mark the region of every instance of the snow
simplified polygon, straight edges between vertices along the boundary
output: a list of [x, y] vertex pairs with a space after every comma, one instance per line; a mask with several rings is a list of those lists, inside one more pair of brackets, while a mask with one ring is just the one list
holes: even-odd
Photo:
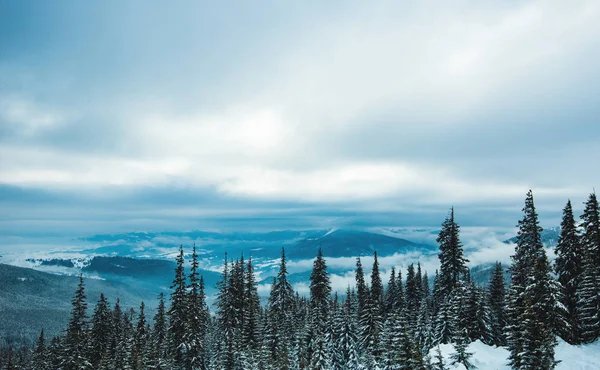
[[[556, 368], [556, 370], [596, 370], [600, 369], [600, 340], [591, 344], [574, 346], [567, 343], [559, 339], [556, 349], [555, 359], [561, 361]], [[470, 344], [467, 351], [473, 353], [471, 361], [478, 369], [487, 370], [511, 370], [507, 364], [509, 352], [506, 348], [489, 346], [484, 344], [480, 340]], [[448, 369], [465, 369], [464, 365], [455, 366], [451, 366], [450, 354], [454, 353], [454, 349], [451, 344], [439, 345], [439, 347]], [[437, 346], [430, 351], [431, 358], [435, 360], [436, 350]]]

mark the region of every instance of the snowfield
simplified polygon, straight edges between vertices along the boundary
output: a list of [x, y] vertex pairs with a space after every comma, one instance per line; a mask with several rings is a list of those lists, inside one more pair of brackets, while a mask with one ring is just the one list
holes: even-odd
[[[556, 368], [558, 370], [600, 370], [600, 340], [591, 344], [574, 346], [567, 343], [559, 338], [555, 358], [561, 361]], [[470, 344], [468, 348], [469, 352], [473, 353], [471, 360], [472, 364], [481, 370], [511, 370], [507, 364], [509, 352], [506, 348], [489, 346], [484, 344], [479, 340]], [[455, 351], [451, 343], [439, 346], [448, 369], [465, 369], [464, 365], [455, 366], [451, 366], [450, 355]], [[436, 348], [434, 348], [429, 352], [433, 362], [435, 360]]]

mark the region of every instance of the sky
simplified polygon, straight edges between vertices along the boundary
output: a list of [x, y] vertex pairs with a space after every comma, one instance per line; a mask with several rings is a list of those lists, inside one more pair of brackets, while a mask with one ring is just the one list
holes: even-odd
[[0, 1], [0, 235], [74, 235], [135, 230], [220, 229], [287, 229], [335, 227], [438, 226], [454, 205], [458, 223], [465, 226], [513, 227], [519, 221], [526, 192], [532, 188], [543, 226], [558, 226], [563, 205], [571, 198], [577, 214], [588, 195], [600, 186], [600, 1], [297, 1], [175, 1], [166, 5], [159, 1]]

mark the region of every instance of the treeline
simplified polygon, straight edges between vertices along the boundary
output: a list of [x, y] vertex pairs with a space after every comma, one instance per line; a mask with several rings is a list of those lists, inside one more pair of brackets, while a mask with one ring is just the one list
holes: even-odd
[[589, 343], [600, 337], [600, 228], [598, 202], [594, 193], [590, 195], [578, 225], [575, 221], [570, 202], [565, 206], [554, 269], [550, 264], [540, 237], [541, 230], [531, 191], [527, 195], [512, 260], [510, 288], [505, 287], [502, 264], [496, 263], [488, 286], [477, 286], [470, 276], [453, 209], [443, 223], [438, 238], [440, 268], [431, 279], [418, 263], [407, 268], [406, 278], [393, 268], [384, 288], [375, 252], [370, 276], [366, 275], [359, 257], [356, 262], [355, 283], [344, 295], [333, 294], [325, 260], [319, 249], [310, 278], [310, 296], [305, 298], [294, 291], [288, 279], [287, 262], [283, 249], [277, 275], [273, 280], [267, 304], [260, 304], [252, 261], [226, 259], [213, 314], [209, 313], [195, 247], [192, 251], [190, 273], [185, 276], [184, 251], [180, 248], [168, 306], [161, 294], [156, 315], [148, 322], [142, 302], [138, 311], [122, 312], [118, 301], [111, 308], [103, 294], [88, 318], [83, 278], [72, 301], [72, 316], [64, 336], [45, 340], [43, 330], [34, 350], [4, 350], [0, 359], [3, 369], [227, 369], [445, 369], [447, 365], [435, 346], [452, 342], [455, 349], [450, 361], [473, 369], [466, 346], [477, 339], [489, 345], [506, 346], [510, 352], [509, 362], [513, 369], [553, 369], [557, 362], [554, 355], [557, 334], [571, 344]]

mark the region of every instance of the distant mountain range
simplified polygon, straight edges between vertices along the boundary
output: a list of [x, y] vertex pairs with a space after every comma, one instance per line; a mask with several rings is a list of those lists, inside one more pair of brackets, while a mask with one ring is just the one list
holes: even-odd
[[[126, 308], [138, 306], [142, 300], [148, 304], [148, 313], [152, 314], [159, 292], [168, 293], [175, 269], [175, 259], [180, 245], [184, 246], [186, 260], [190, 260], [191, 246], [196, 243], [202, 263], [201, 268], [210, 302], [213, 298], [226, 252], [230, 258], [252, 257], [260, 284], [270, 284], [277, 271], [282, 246], [285, 250], [288, 260], [295, 262], [294, 270], [290, 271], [289, 280], [294, 284], [308, 284], [313, 259], [321, 247], [326, 257], [343, 260], [347, 257], [372, 256], [375, 250], [382, 257], [412, 253], [434, 259], [438, 246], [413, 242], [405, 239], [375, 232], [339, 229], [334, 230], [282, 231], [263, 233], [218, 233], [205, 231], [108, 234], [77, 239], [80, 247], [35, 253], [18, 251], [0, 256], [0, 337], [34, 339], [43, 326], [49, 336], [58, 334], [67, 322], [70, 311], [70, 302], [77, 283], [76, 275], [82, 273], [85, 277], [90, 312], [102, 291], [113, 304], [118, 297]], [[472, 267], [472, 276], [480, 285], [488, 282], [493, 264]], [[355, 267], [352, 259], [351, 264], [333, 265], [328, 268], [330, 273], [344, 276]], [[558, 239], [558, 229], [546, 229], [542, 235], [544, 243], [550, 245]], [[269, 292], [264, 290], [259, 293], [264, 297]], [[512, 237], [506, 243], [515, 242]], [[434, 271], [428, 271], [431, 278]]]

